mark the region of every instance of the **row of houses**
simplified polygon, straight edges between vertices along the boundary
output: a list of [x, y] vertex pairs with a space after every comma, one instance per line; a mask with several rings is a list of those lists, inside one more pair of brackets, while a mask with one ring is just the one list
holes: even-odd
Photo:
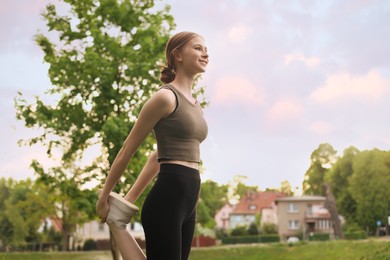
[[[269, 191], [264, 192], [249, 192], [235, 205], [226, 204], [215, 214], [215, 220], [218, 228], [222, 228], [228, 230], [234, 229], [238, 226], [248, 226], [254, 222], [261, 226], [266, 223], [270, 223], [277, 226], [279, 235], [283, 241], [293, 236], [297, 236], [302, 234], [307, 236], [314, 233], [327, 233], [332, 234], [333, 230], [330, 213], [324, 206], [325, 201], [325, 197], [319, 196], [288, 197], [284, 193]], [[91, 239], [98, 241], [108, 241], [110, 236], [108, 226], [98, 221], [92, 221], [77, 227], [76, 231], [69, 238], [69, 243], [73, 248], [82, 246], [86, 240]], [[141, 223], [133, 223], [127, 227], [137, 241], [143, 244], [145, 239], [143, 229]], [[55, 221], [51, 223], [56, 230], [60, 231], [61, 227]], [[260, 223], [256, 223], [258, 215], [260, 217]], [[109, 248], [99, 248], [103, 250]]]
[[311, 196], [289, 197], [282, 193], [269, 191], [263, 192], [252, 192], [248, 193], [240, 200], [238, 204], [234, 205], [227, 204], [216, 213], [215, 218], [218, 228], [229, 229], [234, 229], [235, 227], [244, 225], [247, 226], [256, 221], [256, 216], [260, 214], [260, 223], [256, 223], [262, 226], [266, 223], [270, 223], [277, 226], [279, 235], [282, 240], [286, 240], [290, 237], [302, 234], [305, 236], [316, 233], [333, 233], [333, 227], [330, 214], [324, 205], [326, 198], [321, 196]]

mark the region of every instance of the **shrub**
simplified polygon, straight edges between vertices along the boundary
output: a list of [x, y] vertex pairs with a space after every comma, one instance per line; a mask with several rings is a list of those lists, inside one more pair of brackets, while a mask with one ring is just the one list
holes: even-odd
[[367, 237], [367, 236], [366, 232], [365, 232], [361, 230], [362, 231], [358, 231], [346, 232], [344, 234], [345, 239], [349, 240], [353, 240], [366, 239]]
[[278, 229], [276, 224], [267, 222], [265, 223], [263, 223], [261, 230], [262, 234], [276, 234], [278, 233]]
[[259, 230], [257, 225], [255, 224], [257, 223], [252, 222], [249, 227], [248, 230], [248, 234], [251, 235], [257, 235], [259, 234]]
[[216, 228], [215, 231], [216, 238], [219, 239], [226, 237], [228, 237], [228, 231], [226, 229], [222, 228]]
[[258, 235], [256, 236], [238, 236], [232, 237], [234, 236], [226, 237], [221, 239], [223, 244], [235, 244], [244, 243], [242, 244], [249, 243], [266, 243], [279, 242], [279, 236], [277, 235]]
[[234, 228], [231, 232], [231, 236], [242, 236], [247, 235], [247, 230], [246, 226], [238, 226]]
[[330, 240], [330, 235], [327, 233], [316, 233], [314, 234], [309, 236], [308, 239], [310, 241], [325, 241]]
[[89, 239], [85, 241], [83, 248], [84, 251], [88, 251], [95, 250], [97, 249], [95, 240], [91, 239]]

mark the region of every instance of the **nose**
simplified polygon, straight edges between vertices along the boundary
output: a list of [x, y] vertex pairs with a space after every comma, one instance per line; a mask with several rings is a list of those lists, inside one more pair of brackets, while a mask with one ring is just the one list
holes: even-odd
[[209, 57], [209, 56], [208, 52], [204, 50], [202, 56], [204, 58], [208, 59]]

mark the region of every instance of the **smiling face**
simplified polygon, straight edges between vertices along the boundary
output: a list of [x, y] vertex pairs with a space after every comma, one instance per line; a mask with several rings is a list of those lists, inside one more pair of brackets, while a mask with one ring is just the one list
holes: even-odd
[[190, 40], [181, 48], [175, 53], [175, 61], [178, 72], [183, 71], [186, 73], [194, 75], [205, 72], [209, 59], [209, 54], [208, 56], [207, 48], [205, 45], [205, 40], [200, 36], [196, 36]]

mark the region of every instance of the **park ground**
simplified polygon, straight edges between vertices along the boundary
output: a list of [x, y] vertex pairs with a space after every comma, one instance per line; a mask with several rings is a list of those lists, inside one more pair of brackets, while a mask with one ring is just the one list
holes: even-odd
[[[382, 260], [390, 260], [390, 240], [378, 239], [369, 239], [358, 241], [337, 241], [315, 242], [302, 242], [291, 245], [278, 243], [272, 244], [259, 244], [243, 245], [221, 246], [207, 248], [193, 249], [189, 260], [259, 260], [263, 259], [272, 260], [293, 260], [297, 259], [302, 260], [323, 260]], [[15, 260], [13, 259], [30, 260], [52, 259], [61, 260], [65, 259], [80, 260], [108, 260], [112, 259], [109, 251], [91, 251], [93, 252], [51, 253], [4, 253], [0, 254], [0, 260], [6, 259]]]

